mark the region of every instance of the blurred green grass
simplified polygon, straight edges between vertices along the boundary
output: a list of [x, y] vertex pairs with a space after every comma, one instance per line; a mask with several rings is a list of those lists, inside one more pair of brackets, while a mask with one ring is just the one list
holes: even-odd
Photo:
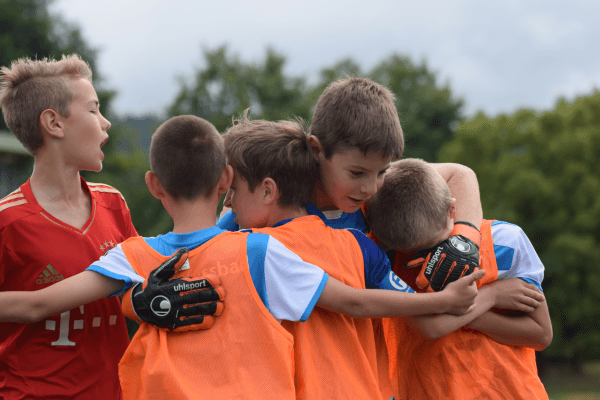
[[542, 378], [544, 384], [550, 400], [600, 400], [600, 361], [596, 362], [584, 364], [579, 370], [574, 369], [571, 365], [554, 365], [549, 368]]

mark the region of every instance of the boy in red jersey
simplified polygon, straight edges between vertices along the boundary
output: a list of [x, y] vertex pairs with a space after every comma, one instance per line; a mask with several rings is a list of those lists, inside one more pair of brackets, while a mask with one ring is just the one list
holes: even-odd
[[[92, 84], [92, 72], [87, 64], [76, 55], [64, 56], [60, 61], [20, 59], [0, 70], [0, 103], [8, 127], [34, 158], [34, 170], [30, 179], [18, 189], [0, 201], [0, 291], [43, 289], [82, 271], [102, 254], [127, 238], [137, 234], [123, 196], [115, 189], [107, 185], [88, 183], [78, 174], [80, 170], [101, 171], [104, 156], [100, 148], [108, 139], [109, 122], [100, 114], [98, 98]], [[9, 399], [28, 398], [117, 399], [121, 397], [117, 371], [117, 364], [129, 341], [119, 301], [112, 297], [81, 306], [30, 325], [0, 323], [0, 392]], [[160, 286], [148, 285], [144, 291], [167, 292], [174, 283], [160, 281]], [[140, 312], [140, 318], [146, 319], [148, 315]], [[173, 319], [169, 315], [166, 319], [170, 325]]]
[[[417, 159], [405, 159], [393, 163], [386, 173], [384, 185], [368, 203], [366, 214], [374, 236], [386, 247], [395, 272], [417, 291], [423, 291], [427, 284], [420, 277], [421, 268], [404, 267], [413, 255], [420, 250], [433, 248], [444, 249], [439, 243], [451, 236], [455, 227], [459, 227], [463, 234], [481, 235], [480, 246], [480, 265], [487, 275], [477, 283], [481, 286], [473, 313], [459, 317], [441, 315], [421, 320], [410, 318], [384, 319], [387, 343], [390, 354], [390, 369], [396, 398], [420, 399], [547, 399], [548, 397], [538, 376], [535, 361], [535, 350], [543, 350], [552, 341], [552, 330], [547, 304], [539, 292], [544, 272], [544, 267], [524, 232], [517, 226], [503, 222], [484, 220], [480, 226], [481, 233], [473, 227], [455, 224], [455, 205], [445, 181], [428, 163]], [[489, 311], [490, 307], [522, 311], [511, 316]], [[517, 294], [509, 301], [500, 297], [488, 296], [492, 291]], [[455, 249], [467, 251], [465, 244], [457, 239]], [[541, 300], [538, 306], [531, 299]]]
[[[7, 125], [34, 158], [34, 172], [25, 184], [0, 201], [0, 290], [38, 290], [79, 273], [106, 251], [129, 237], [136, 235], [126, 203], [118, 191], [108, 185], [87, 183], [79, 174], [80, 170], [101, 171], [104, 156], [100, 147], [107, 141], [110, 122], [100, 114], [98, 98], [92, 84], [92, 70], [76, 54], [57, 61], [21, 59], [13, 63], [11, 68], [2, 68], [0, 80], [0, 102]], [[6, 399], [38, 399], [53, 398], [88, 399], [93, 398], [120, 399], [121, 393], [116, 366], [129, 341], [118, 298], [99, 300], [32, 324], [0, 323], [0, 391]]]
[[[468, 311], [477, 292], [473, 282], [484, 273], [468, 276], [447, 291], [419, 297], [390, 291], [367, 291], [350, 288], [326, 274], [322, 269], [303, 261], [274, 238], [261, 233], [225, 232], [215, 226], [215, 215], [220, 197], [228, 188], [232, 177], [232, 167], [226, 166], [223, 139], [210, 123], [195, 116], [179, 116], [166, 121], [153, 136], [150, 152], [151, 171], [146, 174], [146, 182], [152, 194], [159, 198], [174, 220], [174, 231], [154, 238], [131, 238], [113, 248], [85, 271], [48, 288], [34, 292], [0, 292], [0, 320], [25, 321], [35, 320], [59, 310], [121, 292], [133, 284], [149, 280], [163, 269], [172, 267], [170, 255], [181, 246], [189, 249], [187, 260], [177, 274], [206, 275], [211, 272], [202, 270], [209, 264], [217, 275], [197, 283], [207, 292], [227, 290], [230, 303], [210, 330], [169, 333], [148, 324], [142, 324], [120, 363], [119, 371], [125, 399], [199, 398], [222, 399], [242, 398], [259, 399], [294, 399], [293, 360], [293, 343], [291, 335], [280, 325], [278, 320], [305, 320], [316, 305], [358, 317], [371, 316], [410, 315], [420, 310], [432, 313], [444, 310], [459, 313]], [[310, 178], [315, 167], [312, 162], [300, 186], [304, 187], [296, 198], [305, 206], [312, 184]], [[151, 302], [150, 308], [161, 314], [169, 298]]]

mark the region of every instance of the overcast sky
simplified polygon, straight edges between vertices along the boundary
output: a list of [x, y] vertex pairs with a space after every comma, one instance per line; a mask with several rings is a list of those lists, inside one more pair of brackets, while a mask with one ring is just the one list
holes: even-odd
[[79, 25], [87, 42], [100, 50], [98, 66], [109, 86], [119, 92], [113, 107], [121, 114], [162, 113], [175, 96], [178, 76], [191, 77], [194, 69], [202, 65], [202, 49], [214, 49], [225, 44], [245, 62], [262, 61], [269, 45], [287, 57], [286, 73], [293, 76], [316, 77], [321, 68], [330, 66], [349, 55], [366, 71], [393, 53], [409, 56], [416, 63], [425, 60], [442, 82], [448, 82], [454, 94], [465, 99], [468, 116], [481, 109], [491, 116], [525, 107], [543, 110], [552, 108], [560, 95], [570, 99], [600, 87], [600, 0], [545, 1], [531, 0], [422, 0], [418, 1], [388, 0], [353, 1], [305, 0], [298, 2], [256, 0], [252, 1], [139, 0], [56, 0], [51, 9], [69, 21]]

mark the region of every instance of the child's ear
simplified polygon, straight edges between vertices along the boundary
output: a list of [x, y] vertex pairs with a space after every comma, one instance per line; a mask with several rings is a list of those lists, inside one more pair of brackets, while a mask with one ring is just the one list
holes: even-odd
[[232, 166], [230, 165], [226, 165], [223, 171], [219, 182], [217, 187], [218, 193], [219, 196], [227, 192], [229, 188], [230, 187], [234, 176], [234, 172]]
[[55, 111], [51, 109], [46, 109], [41, 113], [39, 122], [40, 126], [42, 132], [49, 135], [54, 138], [61, 139], [64, 137], [63, 126], [63, 117]]
[[264, 204], [271, 204], [276, 201], [279, 194], [278, 191], [277, 185], [272, 178], [265, 178], [261, 184], [261, 188], [263, 191], [263, 198]]
[[454, 220], [455, 219], [456, 211], [456, 200], [457, 199], [453, 198], [451, 200], [451, 205], [449, 213], [449, 217]]
[[147, 171], [145, 175], [145, 181], [148, 188], [152, 195], [159, 200], [163, 200], [165, 197], [165, 192], [163, 188], [155, 174], [151, 171]]
[[318, 138], [314, 136], [309, 136], [308, 139], [310, 145], [316, 162], [317, 162], [318, 165], [321, 161], [321, 158], [324, 157], [324, 153], [323, 148]]

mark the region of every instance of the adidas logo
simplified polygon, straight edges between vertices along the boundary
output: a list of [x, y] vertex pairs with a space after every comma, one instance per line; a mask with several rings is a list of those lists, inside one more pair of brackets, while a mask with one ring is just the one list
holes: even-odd
[[49, 264], [48, 264], [41, 274], [39, 275], [39, 279], [35, 280], [37, 284], [43, 284], [52, 282], [56, 282], [60, 281], [64, 279], [64, 275], [60, 274], [59, 273], [56, 269]]

